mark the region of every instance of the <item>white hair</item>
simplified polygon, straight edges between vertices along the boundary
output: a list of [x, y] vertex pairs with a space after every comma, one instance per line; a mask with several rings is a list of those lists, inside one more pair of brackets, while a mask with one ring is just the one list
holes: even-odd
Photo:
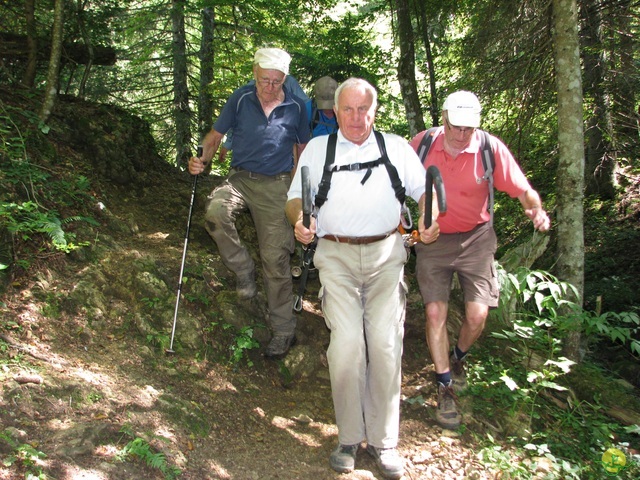
[[343, 82], [339, 85], [335, 92], [335, 101], [336, 107], [339, 103], [338, 99], [341, 93], [344, 89], [355, 88], [362, 88], [371, 95], [372, 99], [372, 105], [374, 109], [377, 108], [377, 90], [367, 81], [361, 78], [351, 77]]

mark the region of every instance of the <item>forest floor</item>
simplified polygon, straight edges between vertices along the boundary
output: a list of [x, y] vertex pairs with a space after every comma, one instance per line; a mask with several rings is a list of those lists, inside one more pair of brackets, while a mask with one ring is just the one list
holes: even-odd
[[[329, 455], [338, 442], [326, 358], [321, 354], [313, 373], [290, 378], [283, 362], [263, 358], [263, 348], [247, 348], [239, 362], [228, 362], [229, 347], [206, 331], [207, 347], [197, 351], [182, 349], [170, 355], [142, 335], [130, 316], [108, 314], [113, 311], [139, 310], [139, 304], [117, 305], [122, 299], [108, 297], [103, 318], [90, 320], [74, 295], [88, 269], [131, 258], [150, 258], [167, 269], [172, 279], [178, 278], [191, 182], [187, 174], [147, 171], [145, 188], [124, 187], [96, 179], [95, 198], [131, 228], [114, 228], [111, 222], [99, 227], [101, 257], [55, 255], [41, 260], [26, 274], [14, 276], [0, 302], [0, 426], [0, 480], [43, 478], [62, 480], [109, 480], [178, 478], [192, 480], [227, 479], [247, 480], [298, 479], [382, 479], [373, 459], [360, 449], [355, 472], [339, 475], [329, 468]], [[503, 411], [477, 412], [469, 395], [460, 397], [465, 424], [456, 432], [441, 429], [434, 420], [436, 392], [424, 336], [424, 314], [410, 262], [406, 270], [410, 290], [405, 326], [399, 451], [406, 462], [406, 479], [485, 479], [508, 478], [510, 445], [506, 438], [499, 449], [506, 463], [483, 463], [481, 456], [488, 434], [499, 438]], [[298, 320], [299, 342], [289, 356], [325, 351], [330, 338], [317, 301], [318, 281], [312, 279]], [[216, 248], [202, 227], [202, 206], [213, 181], [203, 178], [196, 198], [187, 263], [210, 254]], [[226, 272], [210, 295], [220, 296], [234, 290], [233, 276]], [[552, 469], [542, 456], [530, 468], [530, 478], [543, 478]], [[88, 169], [65, 159], [55, 168]], [[57, 145], [58, 156], [65, 157], [65, 146]], [[194, 307], [185, 299], [181, 312]], [[152, 302], [139, 294], [135, 302]], [[181, 313], [176, 327], [179, 338], [182, 318]]]
[[[167, 465], [181, 469], [180, 479], [382, 479], [371, 456], [360, 450], [354, 473], [339, 475], [330, 469], [328, 459], [338, 440], [326, 363], [310, 377], [287, 379], [281, 362], [263, 358], [262, 348], [247, 350], [238, 364], [206, 358], [206, 352], [183, 351], [170, 355], [148, 343], [125, 318], [111, 319], [99, 330], [88, 328], [85, 314], [70, 314], [64, 307], [64, 300], [76, 287], [84, 263], [60, 260], [42, 268], [34, 278], [16, 280], [5, 297], [2, 366], [0, 373], [0, 421], [4, 428], [10, 428], [21, 446], [29, 445], [47, 457], [33, 460], [52, 480], [91, 479], [101, 480], [170, 478], [170, 474], [147, 466], [141, 456], [121, 463], [118, 453], [136, 437], [165, 455]], [[496, 478], [479, 462], [476, 435], [488, 427], [467, 413], [464, 428], [457, 432], [443, 430], [434, 422], [435, 392], [424, 337], [423, 311], [414, 285], [405, 326], [403, 373], [403, 395], [399, 451], [407, 462], [407, 479]], [[181, 231], [171, 231], [165, 223], [152, 224], [143, 207], [119, 195], [108, 196], [123, 203], [109, 208], [145, 220], [138, 234], [111, 232], [123, 258], [133, 251], [143, 257], [153, 257], [173, 266], [176, 274], [180, 263]], [[329, 336], [317, 302], [318, 280], [311, 280], [299, 320], [299, 343], [291, 352], [310, 344], [325, 351]], [[0, 468], [1, 480], [18, 480], [29, 470], [28, 462], [18, 462]], [[195, 237], [188, 250], [213, 248], [199, 240], [209, 241], [194, 223]], [[167, 211], [184, 210], [171, 204], [172, 195], [164, 195]], [[167, 235], [174, 240], [172, 248], [154, 238]], [[52, 298], [60, 298], [60, 311], [56, 305]], [[2, 455], [11, 453], [5, 444]]]

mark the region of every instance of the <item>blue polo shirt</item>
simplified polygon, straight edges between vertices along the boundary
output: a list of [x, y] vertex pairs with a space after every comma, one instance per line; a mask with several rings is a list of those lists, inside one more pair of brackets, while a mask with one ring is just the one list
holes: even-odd
[[256, 93], [255, 85], [245, 85], [234, 91], [227, 101], [213, 127], [216, 132], [224, 133], [233, 128], [233, 156], [231, 166], [266, 175], [274, 175], [290, 171], [293, 167], [293, 144], [306, 144], [310, 138], [310, 132], [305, 104], [303, 100], [293, 95], [283, 86], [285, 100], [273, 110], [267, 119], [265, 115]]

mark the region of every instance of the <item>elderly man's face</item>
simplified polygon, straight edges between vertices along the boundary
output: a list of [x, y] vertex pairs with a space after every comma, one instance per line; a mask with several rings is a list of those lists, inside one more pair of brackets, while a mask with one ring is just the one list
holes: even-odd
[[455, 149], [462, 150], [468, 146], [475, 130], [473, 127], [464, 127], [452, 125], [449, 120], [446, 112], [444, 112], [443, 116], [445, 127], [445, 136], [448, 143]]
[[369, 136], [372, 130], [375, 118], [375, 110], [372, 95], [362, 87], [358, 86], [344, 88], [340, 93], [337, 104], [334, 108], [340, 128], [340, 130], [346, 139], [360, 146]]
[[263, 69], [257, 64], [254, 68], [254, 77], [256, 82], [257, 94], [261, 100], [266, 101], [274, 100], [279, 97], [286, 75], [281, 71], [273, 69]]

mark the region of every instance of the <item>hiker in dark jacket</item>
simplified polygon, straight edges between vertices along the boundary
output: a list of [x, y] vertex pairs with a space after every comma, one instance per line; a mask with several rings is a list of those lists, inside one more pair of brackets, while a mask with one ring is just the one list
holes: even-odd
[[[483, 165], [480, 148], [483, 132], [479, 131], [481, 107], [475, 93], [459, 91], [448, 96], [444, 103], [442, 117], [444, 126], [436, 130], [427, 151], [419, 147], [427, 131], [419, 133], [410, 143], [421, 156], [425, 169], [434, 164], [440, 171], [446, 192], [447, 210], [438, 216], [441, 235], [437, 242], [428, 245], [417, 244], [415, 248], [417, 259], [416, 271], [420, 289], [426, 308], [426, 336], [431, 357], [434, 363], [438, 390], [437, 422], [444, 428], [457, 429], [461, 422], [461, 416], [458, 410], [456, 393], [462, 391], [467, 385], [465, 369], [466, 354], [483, 331], [489, 309], [498, 306], [499, 286], [494, 261], [497, 242], [488, 207], [491, 189]], [[527, 217], [532, 220], [534, 228], [543, 232], [550, 228], [550, 220], [542, 205], [539, 194], [533, 189], [509, 150], [498, 138], [488, 135], [495, 162], [492, 177], [495, 188], [520, 201]], [[464, 293], [465, 316], [454, 348], [451, 352], [446, 326], [449, 296], [454, 272], [456, 272]]]
[[240, 211], [249, 210], [255, 225], [263, 270], [263, 275], [269, 311], [269, 320], [273, 335], [265, 353], [266, 357], [279, 358], [284, 356], [295, 341], [296, 318], [293, 312], [293, 284], [291, 274], [290, 257], [294, 249], [294, 238], [283, 212], [294, 164], [294, 149], [301, 152], [309, 139], [310, 133], [304, 101], [289, 92], [283, 85], [289, 68], [290, 55], [282, 49], [264, 48], [256, 51], [253, 68], [255, 84], [241, 87], [232, 93], [212, 129], [203, 139], [203, 157], [192, 157], [189, 162], [189, 172], [194, 175], [201, 173], [212, 160], [226, 132], [232, 128], [234, 132], [234, 152], [229, 174], [225, 181], [211, 193], [205, 207], [205, 228], [216, 243], [224, 264], [236, 275], [236, 290], [239, 298], [251, 298], [257, 294], [254, 262], [246, 247], [242, 244], [235, 225], [235, 218]]

